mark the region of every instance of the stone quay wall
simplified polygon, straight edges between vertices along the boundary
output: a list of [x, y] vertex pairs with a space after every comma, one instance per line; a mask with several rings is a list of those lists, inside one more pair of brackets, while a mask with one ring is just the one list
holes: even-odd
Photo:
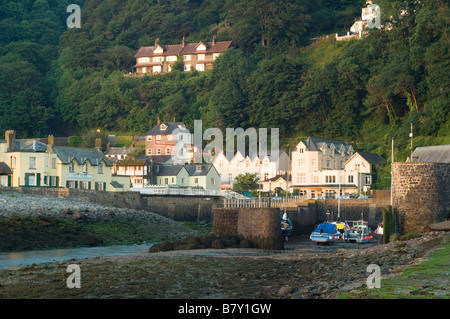
[[213, 211], [213, 225], [212, 232], [222, 236], [242, 236], [251, 242], [253, 246], [260, 249], [277, 250], [284, 249], [284, 243], [281, 232], [281, 221], [280, 210], [277, 208], [216, 208]]
[[404, 227], [403, 231], [406, 233], [411, 232], [421, 233], [430, 230], [429, 224], [441, 222], [448, 218], [450, 213], [450, 164], [446, 163], [401, 162], [393, 164], [392, 170], [393, 174], [393, 205], [399, 212], [404, 214]]

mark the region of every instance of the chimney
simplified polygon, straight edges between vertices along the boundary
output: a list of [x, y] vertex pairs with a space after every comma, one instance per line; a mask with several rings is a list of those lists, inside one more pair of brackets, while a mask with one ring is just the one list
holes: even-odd
[[96, 138], [95, 143], [95, 148], [99, 150], [101, 153], [102, 151], [101, 143], [101, 138]]
[[5, 133], [5, 137], [7, 144], [7, 152], [14, 152], [15, 148], [15, 141], [16, 137], [15, 132], [14, 130], [7, 130]]
[[212, 40], [212, 44], [213, 46], [216, 45], [216, 36], [214, 35]]
[[155, 47], [158, 46], [159, 42], [159, 38], [155, 38]]
[[183, 36], [182, 43], [182, 48], [184, 48], [186, 44], [185, 36]]
[[158, 118], [157, 122], [157, 126], [159, 126], [161, 123], [160, 119]]
[[48, 138], [47, 148], [47, 152], [51, 153], [52, 151], [53, 153], [54, 137], [53, 135], [49, 135]]

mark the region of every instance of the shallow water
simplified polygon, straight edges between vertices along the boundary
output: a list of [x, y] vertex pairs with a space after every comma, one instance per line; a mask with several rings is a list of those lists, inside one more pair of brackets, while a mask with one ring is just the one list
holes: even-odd
[[148, 252], [149, 247], [153, 246], [153, 243], [146, 243], [148, 244], [132, 245], [121, 245], [98, 247], [67, 248], [61, 249], [39, 250], [15, 252], [0, 252], [0, 269], [17, 269], [24, 266], [28, 266], [34, 264], [63, 261], [73, 259], [80, 259], [98, 257], [121, 256], [137, 255]]

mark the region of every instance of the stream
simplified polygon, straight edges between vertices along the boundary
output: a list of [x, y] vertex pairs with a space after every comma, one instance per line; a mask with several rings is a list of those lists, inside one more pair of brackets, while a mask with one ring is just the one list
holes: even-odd
[[64, 261], [74, 259], [79, 259], [99, 257], [122, 256], [140, 255], [148, 252], [149, 247], [151, 247], [154, 243], [148, 243], [146, 244], [122, 245], [91, 247], [53, 249], [28, 251], [12, 252], [0, 252], [0, 270], [11, 270], [30, 265], [35, 264]]

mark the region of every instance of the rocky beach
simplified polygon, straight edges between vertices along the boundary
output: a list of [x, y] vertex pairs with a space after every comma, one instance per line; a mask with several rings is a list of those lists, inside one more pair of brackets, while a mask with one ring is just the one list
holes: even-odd
[[[384, 298], [371, 295], [374, 290], [367, 289], [368, 266], [374, 264], [380, 267], [382, 282], [380, 292], [388, 285], [383, 282], [401, 275], [406, 270], [427, 260], [432, 254], [444, 251], [444, 256], [437, 259], [437, 274], [418, 279], [410, 276], [407, 281], [415, 280], [413, 286], [396, 288], [390, 298], [449, 298], [448, 231], [434, 231], [418, 235], [411, 239], [379, 245], [343, 248], [339, 246], [332, 249], [328, 247], [299, 248], [294, 245], [281, 251], [268, 251], [251, 248], [216, 248], [176, 250], [144, 253], [137, 256], [81, 259], [32, 265], [15, 270], [0, 270], [0, 298], [58, 298], [101, 299], [105, 298], [194, 299], [242, 298], [259, 299], [323, 299], [346, 298]], [[168, 226], [162, 230], [166, 235], [159, 234], [162, 242], [166, 238], [181, 238], [198, 235], [195, 231], [175, 222], [148, 212], [119, 209], [60, 198], [2, 192], [0, 196], [0, 218], [36, 215], [42, 215], [70, 220], [106, 220], [119, 217], [146, 223]], [[67, 268], [69, 264], [77, 264], [81, 270], [81, 289], [71, 289], [67, 288]]]

